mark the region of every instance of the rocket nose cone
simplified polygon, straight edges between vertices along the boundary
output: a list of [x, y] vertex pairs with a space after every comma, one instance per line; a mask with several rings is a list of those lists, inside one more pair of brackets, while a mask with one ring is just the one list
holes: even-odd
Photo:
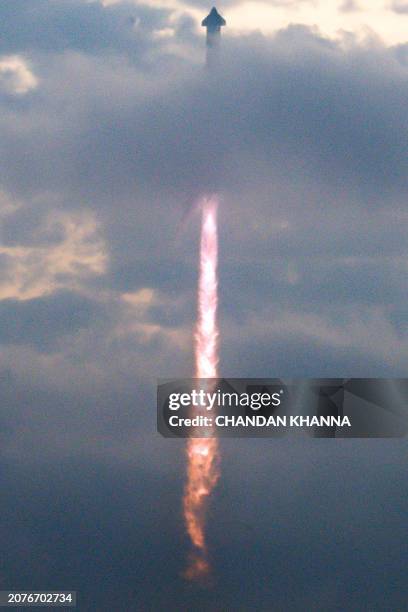
[[218, 12], [216, 8], [217, 7], [213, 7], [210, 12], [207, 16], [202, 22], [202, 26], [208, 27], [209, 26], [222, 26], [226, 25], [226, 21], [223, 18]]

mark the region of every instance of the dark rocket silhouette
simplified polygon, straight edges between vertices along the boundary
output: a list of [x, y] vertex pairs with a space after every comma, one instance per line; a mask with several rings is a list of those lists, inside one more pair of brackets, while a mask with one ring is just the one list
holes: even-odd
[[226, 25], [225, 19], [220, 15], [214, 6], [207, 17], [203, 20], [201, 25], [206, 28], [207, 32], [206, 38], [207, 52], [207, 66], [213, 65], [217, 60], [218, 55], [217, 51], [220, 44], [221, 34], [221, 27]]

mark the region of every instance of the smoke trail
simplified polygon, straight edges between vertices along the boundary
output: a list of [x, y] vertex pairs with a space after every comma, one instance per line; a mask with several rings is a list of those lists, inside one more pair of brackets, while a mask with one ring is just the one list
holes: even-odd
[[[201, 579], [207, 577], [210, 571], [205, 531], [206, 516], [209, 497], [219, 478], [219, 465], [218, 442], [216, 438], [190, 438], [187, 443], [187, 480], [184, 493], [183, 506], [186, 527], [194, 549], [184, 576], [189, 579]], [[218, 333], [216, 317], [217, 311], [217, 256], [218, 252], [217, 239], [217, 197], [203, 199], [202, 206], [202, 217], [198, 298], [198, 317], [195, 338], [195, 377], [200, 378], [217, 378], [218, 353], [217, 348]]]

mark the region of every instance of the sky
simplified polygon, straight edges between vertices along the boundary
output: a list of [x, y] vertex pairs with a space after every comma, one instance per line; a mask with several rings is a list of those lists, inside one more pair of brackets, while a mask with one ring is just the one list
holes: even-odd
[[189, 544], [183, 530], [180, 501], [185, 473], [183, 443], [160, 438], [156, 430], [155, 399], [157, 379], [192, 375], [199, 218], [193, 202], [207, 190], [220, 193], [220, 373], [229, 377], [405, 377], [408, 351], [407, 312], [407, 186], [408, 5], [402, 1], [226, 3], [217, 7], [227, 21], [219, 65], [212, 75], [205, 70], [205, 37], [199, 23], [211, 7], [204, 3], [152, 0], [145, 3], [68, 0], [16, 0], [0, 4], [0, 445], [3, 490], [1, 588], [78, 589], [82, 610], [247, 610], [287, 610], [402, 609], [407, 593], [402, 568], [406, 566], [406, 442], [398, 441], [227, 440], [222, 443], [222, 478], [214, 496], [208, 533], [218, 579], [211, 591], [185, 584], [180, 576]]

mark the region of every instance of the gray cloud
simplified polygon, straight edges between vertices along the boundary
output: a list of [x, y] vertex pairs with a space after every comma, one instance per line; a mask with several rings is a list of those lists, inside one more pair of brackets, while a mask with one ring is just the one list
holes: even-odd
[[354, 0], [343, 0], [340, 5], [339, 8], [340, 11], [346, 13], [360, 11], [361, 9], [359, 5], [359, 3]]
[[[362, 596], [371, 610], [382, 609], [383, 598], [400, 610], [404, 584], [390, 590], [403, 557], [404, 490], [405, 446], [355, 444], [348, 447], [278, 446], [241, 441], [223, 444], [224, 476], [214, 502], [216, 517], [232, 515], [230, 522], [212, 522], [210, 537], [221, 579], [215, 591], [203, 594], [189, 589], [177, 578], [183, 562], [181, 520], [177, 512], [184, 474], [182, 446], [157, 437], [154, 413], [156, 377], [191, 375], [193, 368], [192, 336], [195, 304], [198, 214], [193, 212], [180, 229], [183, 214], [202, 191], [220, 191], [220, 290], [221, 370], [224, 375], [335, 376], [403, 376], [408, 347], [405, 286], [407, 270], [406, 75], [402, 49], [387, 49], [375, 43], [327, 41], [304, 27], [290, 28], [271, 37], [224, 38], [223, 62], [212, 76], [203, 67], [204, 46], [187, 16], [173, 24], [168, 13], [130, 4], [106, 9], [95, 3], [40, 1], [30, 6], [22, 2], [1, 6], [2, 53], [24, 56], [39, 85], [21, 96], [0, 94], [0, 208], [1, 242], [0, 357], [1, 453], [10, 466], [3, 478], [3, 489], [15, 497], [6, 507], [12, 529], [1, 535], [6, 555], [2, 577], [4, 584], [32, 588], [33, 578], [44, 588], [77, 584], [88, 610], [93, 595], [99, 609], [117, 607], [113, 575], [128, 610], [136, 600], [130, 585], [143, 594], [140, 609], [201, 609], [244, 609], [247, 604], [288, 610], [287, 593], [292, 592], [291, 610], [314, 608], [318, 592], [323, 610], [361, 606]], [[158, 37], [154, 30], [172, 27], [175, 35]], [[365, 515], [367, 493], [371, 510], [368, 524]], [[383, 559], [389, 541], [395, 554]], [[368, 581], [374, 586], [365, 594], [360, 586]], [[164, 566], [171, 569], [168, 581], [162, 578]], [[147, 27], [140, 33], [139, 18]]]
[[80, 330], [96, 323], [96, 319], [101, 316], [101, 308], [91, 300], [76, 294], [62, 291], [49, 296], [23, 301], [8, 299], [0, 301], [0, 344], [21, 344], [34, 346], [40, 350], [55, 348], [55, 342], [69, 334], [73, 335]]
[[404, 14], [408, 13], [408, 2], [405, 0], [393, 0], [391, 4], [391, 7], [393, 11], [400, 14]]
[[[267, 0], [269, 5], [278, 7], [283, 8], [294, 8], [301, 7], [308, 4], [313, 6], [315, 0]], [[244, 1], [242, 0], [224, 0], [222, 5], [217, 6], [223, 16], [225, 12], [224, 9], [233, 5], [238, 5]], [[203, 0], [188, 0], [188, 4], [194, 6], [198, 6], [202, 7], [203, 11], [209, 12], [211, 6]], [[226, 15], [227, 19], [227, 27], [228, 25], [228, 15]]]
[[[150, 39], [147, 55], [158, 59], [152, 74], [122, 47], [124, 32], [117, 34], [117, 47], [101, 55], [71, 45], [64, 53], [33, 49], [32, 62], [42, 85], [24, 101], [2, 100], [5, 120], [0, 127], [4, 146], [0, 177], [5, 190], [24, 204], [3, 219], [3, 243], [16, 248], [35, 245], [44, 248], [61, 240], [61, 228], [43, 225], [48, 212], [57, 209], [68, 215], [82, 209], [93, 211], [99, 221], [109, 263], [104, 273], [86, 279], [89, 292], [111, 292], [111, 316], [103, 332], [105, 338], [115, 336], [113, 320], [130, 327], [133, 315], [124, 316], [114, 295], [150, 287], [157, 293], [143, 314], [135, 314], [139, 331], [127, 338], [124, 332], [113, 349], [125, 355], [134, 342], [134, 355], [147, 356], [136, 344], [147, 329], [158, 328], [149, 341], [153, 356], [169, 333], [188, 339], [193, 317], [197, 241], [195, 217], [176, 240], [182, 208], [205, 190], [218, 190], [224, 195], [221, 210], [221, 316], [226, 330], [238, 322], [246, 332], [240, 332], [243, 361], [256, 350], [250, 320], [255, 315], [260, 325], [269, 326], [269, 303], [278, 312], [296, 303], [299, 317], [314, 314], [323, 326], [339, 321], [347, 335], [347, 322], [359, 316], [364, 330], [362, 307], [381, 309], [384, 324], [379, 333], [385, 333], [387, 321], [399, 333], [400, 356], [404, 346], [403, 285], [407, 218], [404, 212], [407, 181], [405, 157], [406, 123], [406, 70], [390, 50], [372, 44], [350, 43], [348, 48], [319, 37], [303, 27], [292, 27], [269, 39], [256, 34], [239, 40], [225, 38], [223, 62], [216, 74], [209, 76], [201, 65], [176, 59], [174, 43], [185, 49], [192, 41], [177, 32], [170, 49]], [[300, 354], [305, 354], [307, 343], [317, 344], [316, 353], [332, 351], [331, 363], [341, 369], [361, 358], [358, 348], [310, 338], [292, 338], [285, 338]], [[99, 325], [86, 333], [99, 348]], [[383, 354], [372, 367], [378, 372]], [[367, 365], [374, 359], [366, 348]], [[389, 337], [390, 349], [397, 341]], [[322, 366], [327, 355], [316, 362]]]
[[394, 443], [347, 443], [334, 447], [331, 441], [322, 441], [318, 446], [305, 442], [297, 443], [258, 441], [256, 447], [247, 440], [224, 443], [224, 477], [214, 501], [210, 535], [217, 578], [212, 589], [203, 589], [181, 581], [179, 571], [183, 565], [186, 542], [177, 511], [182, 488], [181, 477], [175, 471], [160, 479], [134, 466], [130, 460], [114, 465], [108, 460], [98, 462], [89, 458], [28, 466], [17, 462], [4, 461], [1, 482], [8, 494], [4, 501], [1, 534], [5, 547], [2, 578], [6, 582], [42, 582], [47, 590], [58, 582], [75, 584], [83, 610], [162, 610], [199, 609], [207, 612], [224, 609], [245, 610], [249, 608], [302, 611], [306, 607], [319, 610], [358, 609], [365, 605], [377, 612], [390, 605], [394, 610], [404, 608], [406, 586], [401, 571], [404, 558], [406, 500], [404, 494], [405, 471], [402, 465], [403, 445]]
[[[86, 328], [70, 346], [79, 359], [82, 351], [101, 373], [108, 366], [99, 336], [110, 340], [119, 365], [131, 355], [141, 361], [141, 374], [170, 340], [161, 363], [175, 363], [170, 352], [181, 349], [180, 364], [190, 356], [197, 252], [196, 216], [176, 239], [183, 208], [205, 190], [219, 190], [224, 197], [220, 212], [221, 250], [221, 318], [230, 345], [239, 326], [241, 362], [254, 364], [258, 336], [251, 323], [256, 317], [260, 328], [269, 329], [271, 312], [281, 313], [295, 303], [290, 320], [282, 319], [281, 347], [288, 341], [301, 364], [312, 349], [321, 368], [331, 351], [332, 368], [347, 369], [364, 355], [368, 370], [380, 371], [386, 353], [374, 357], [367, 344], [362, 349], [341, 339], [360, 324], [361, 342], [376, 328], [388, 350], [396, 350], [395, 373], [400, 371], [405, 342], [403, 305], [404, 261], [407, 219], [404, 212], [407, 183], [405, 152], [406, 128], [406, 69], [389, 49], [370, 43], [349, 43], [347, 47], [317, 36], [305, 27], [292, 27], [270, 38], [258, 35], [224, 40], [224, 57], [217, 73], [210, 76], [196, 59], [177, 59], [195, 41], [190, 20], [180, 20], [170, 44], [150, 37], [140, 57], [127, 49], [128, 34], [116, 25], [130, 6], [107, 10], [95, 5], [80, 8], [74, 17], [87, 23], [87, 10], [115, 30], [109, 45], [91, 49], [68, 39], [64, 48], [31, 44], [30, 59], [41, 86], [21, 100], [3, 99], [2, 143], [0, 179], [4, 189], [22, 205], [2, 219], [2, 241], [13, 254], [20, 248], [46, 249], [61, 242], [61, 227], [43, 222], [51, 210], [69, 215], [91, 210], [96, 217], [108, 265], [80, 279], [75, 289], [108, 299], [110, 314], [102, 323], [89, 319]], [[125, 312], [119, 294], [139, 291], [148, 286], [155, 295], [143, 311]], [[339, 336], [315, 337], [300, 334], [302, 316], [307, 327], [310, 315], [323, 330], [336, 323]], [[57, 3], [52, 9], [74, 20], [67, 3]], [[371, 322], [364, 322], [365, 307], [372, 309]], [[290, 359], [279, 365], [290, 375]], [[155, 67], [146, 73], [146, 56]], [[291, 321], [297, 331], [293, 338], [289, 331]], [[139, 8], [131, 7], [137, 19]]]
[[80, 0], [38, 0], [29, 4], [23, 0], [16, 0], [12, 3], [4, 3], [0, 10], [1, 19], [0, 32], [0, 52], [13, 53], [40, 51], [51, 53], [62, 52], [68, 49], [92, 53], [99, 53], [107, 49], [114, 51], [122, 50], [132, 53], [140, 53], [152, 30], [164, 26], [169, 11], [152, 9], [146, 6], [136, 6], [131, 2], [122, 2], [106, 8], [99, 1], [87, 2]]

